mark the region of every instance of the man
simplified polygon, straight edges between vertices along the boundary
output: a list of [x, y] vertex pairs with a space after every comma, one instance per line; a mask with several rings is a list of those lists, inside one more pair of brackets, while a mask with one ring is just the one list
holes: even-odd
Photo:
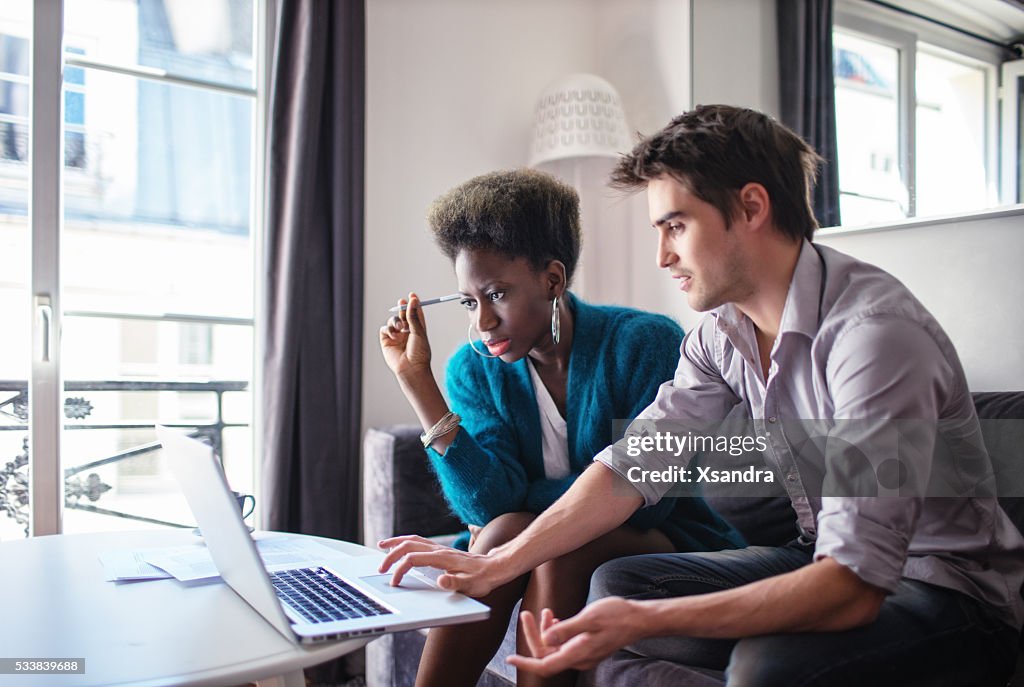
[[[787, 546], [715, 553], [643, 556], [605, 563], [592, 579], [592, 603], [572, 619], [522, 617], [532, 655], [510, 659], [519, 669], [548, 675], [572, 668], [587, 668], [618, 651], [602, 670], [618, 670], [631, 661], [671, 660], [683, 671], [725, 670], [729, 685], [996, 684], [1012, 672], [1023, 613], [1024, 541], [992, 496], [976, 417], [959, 360], [946, 334], [919, 302], [893, 277], [840, 253], [809, 243], [816, 225], [808, 200], [819, 158], [795, 134], [762, 113], [725, 106], [704, 106], [674, 119], [665, 129], [640, 143], [617, 167], [612, 183], [621, 188], [646, 188], [652, 224], [659, 234], [658, 263], [672, 274], [694, 309], [710, 313], [685, 339], [675, 375], [615, 446], [604, 450], [570, 490], [517, 538], [482, 557], [444, 550], [414, 536], [389, 540], [383, 570], [396, 563], [396, 581], [413, 565], [443, 568], [440, 585], [476, 596], [623, 523], [637, 507], [657, 502], [672, 485], [635, 478], [645, 470], [687, 469], [693, 456], [688, 451], [628, 451], [666, 419], [704, 425], [723, 419], [736, 404], [744, 404], [755, 425], [767, 464], [778, 474], [793, 504], [801, 537]], [[857, 457], [896, 465], [892, 496], [863, 491]], [[830, 421], [826, 447], [818, 455], [795, 442], [794, 421]], [[938, 436], [951, 451], [954, 470], [938, 463]], [[936, 482], [946, 485], [940, 499], [932, 493]]]

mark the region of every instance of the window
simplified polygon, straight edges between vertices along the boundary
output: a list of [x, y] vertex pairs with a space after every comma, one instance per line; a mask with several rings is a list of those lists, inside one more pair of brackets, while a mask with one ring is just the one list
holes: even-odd
[[[36, 409], [25, 379], [37, 379], [28, 340], [0, 336], [0, 468], [25, 451], [25, 435], [41, 422], [51, 422], [61, 437], [52, 450], [29, 451], [33, 472], [48, 472], [63, 482], [32, 504], [23, 503], [26, 465], [0, 474], [0, 539], [24, 534], [23, 514], [57, 511], [60, 493], [65, 494], [62, 529], [66, 532], [190, 523], [190, 516], [155, 447], [154, 423], [160, 422], [207, 434], [220, 449], [231, 487], [251, 494], [255, 480], [252, 448], [255, 303], [254, 259], [262, 184], [260, 159], [265, 63], [262, 17], [271, 11], [267, 0], [65, 0], [52, 3], [6, 0], [0, 4], [0, 268], [0, 317], [15, 333], [40, 328], [36, 313], [29, 313], [30, 294], [51, 293], [63, 337], [54, 352], [63, 392], [63, 414]], [[38, 139], [63, 140], [61, 164], [41, 175], [27, 173], [32, 131]], [[62, 86], [51, 120], [30, 108], [30, 77], [39, 86]], [[64, 45], [63, 70], [30, 69], [34, 45]], [[28, 227], [30, 183], [33, 198], [62, 198], [59, 222], [36, 218]], [[35, 255], [36, 275], [28, 275], [30, 249]]]
[[858, 4], [859, 11], [850, 13], [851, 3], [843, 3], [836, 13], [833, 46], [841, 216], [846, 226], [977, 210], [998, 204], [998, 168], [996, 150], [996, 83], [1000, 52], [979, 41], [975, 46], [952, 31], [885, 11], [872, 12]]

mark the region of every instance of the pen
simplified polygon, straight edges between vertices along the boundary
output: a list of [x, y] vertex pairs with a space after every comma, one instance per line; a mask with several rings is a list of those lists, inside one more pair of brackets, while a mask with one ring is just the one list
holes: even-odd
[[[420, 306], [425, 306], [449, 301], [461, 298], [463, 294], [459, 293], [455, 293], [440, 297], [421, 301], [420, 302]], [[401, 306], [396, 306], [389, 309], [389, 312], [394, 313], [403, 311], [407, 308], [406, 304]]]

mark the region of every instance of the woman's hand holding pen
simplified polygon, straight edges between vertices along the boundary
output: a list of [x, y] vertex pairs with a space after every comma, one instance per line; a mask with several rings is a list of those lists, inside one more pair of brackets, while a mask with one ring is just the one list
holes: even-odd
[[424, 374], [430, 375], [431, 352], [422, 308], [419, 299], [415, 293], [410, 293], [408, 300], [404, 298], [398, 301], [399, 307], [408, 305], [388, 320], [387, 324], [380, 329], [380, 342], [385, 361], [400, 381], [412, 381], [416, 376]]
[[[380, 342], [385, 361], [396, 377], [403, 393], [413, 408], [426, 433], [449, 413], [447, 402], [441, 393], [430, 366], [431, 353], [421, 301], [414, 293], [410, 293], [409, 299], [399, 299], [395, 314], [380, 330]], [[442, 454], [458, 432], [458, 428], [436, 438], [430, 445]], [[443, 302], [439, 299], [431, 302]]]

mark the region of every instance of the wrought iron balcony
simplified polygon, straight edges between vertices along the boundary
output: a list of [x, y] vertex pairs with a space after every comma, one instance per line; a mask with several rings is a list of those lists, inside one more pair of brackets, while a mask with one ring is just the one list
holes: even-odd
[[[225, 422], [223, 411], [224, 393], [248, 391], [248, 381], [221, 380], [200, 382], [161, 381], [65, 381], [65, 393], [81, 393], [85, 395], [66, 397], [64, 405], [65, 418], [81, 421], [92, 414], [94, 407], [88, 396], [95, 392], [181, 392], [214, 394], [216, 408], [213, 421], [206, 423], [167, 423], [167, 426], [190, 429], [192, 436], [206, 440], [220, 456], [223, 443], [223, 431], [228, 428], [247, 427], [247, 423]], [[7, 424], [0, 422], [0, 432], [24, 432], [22, 452], [6, 463], [0, 463], [0, 511], [28, 530], [29, 506], [28, 471], [28, 386], [26, 381], [0, 380], [0, 420], [8, 420]], [[191, 525], [137, 515], [95, 505], [111, 487], [103, 482], [97, 473], [88, 471], [151, 453], [160, 449], [160, 443], [155, 441], [132, 447], [65, 469], [65, 508], [173, 527], [187, 527]], [[155, 426], [151, 423], [120, 422], [109, 424], [65, 423], [65, 430], [74, 431], [147, 429]]]

